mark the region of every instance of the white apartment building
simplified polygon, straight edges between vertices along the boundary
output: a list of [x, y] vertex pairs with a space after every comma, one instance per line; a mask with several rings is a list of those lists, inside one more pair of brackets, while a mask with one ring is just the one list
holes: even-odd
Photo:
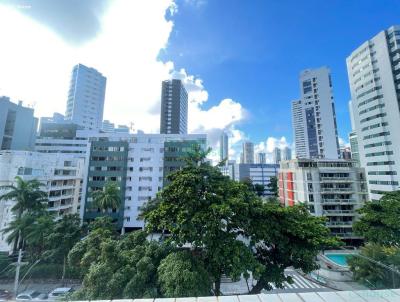
[[312, 215], [328, 217], [327, 226], [331, 229], [331, 233], [345, 239], [359, 239], [352, 231], [353, 222], [358, 218], [357, 210], [362, 207], [367, 200], [367, 187], [364, 169], [360, 167], [357, 161], [337, 159], [339, 160], [319, 159], [295, 159], [288, 161], [282, 161], [280, 165], [279, 178], [278, 182], [279, 188], [279, 197], [282, 204], [286, 206], [291, 206], [301, 203], [308, 205]]
[[82, 64], [77, 64], [73, 69], [71, 76], [70, 84], [65, 115], [65, 119], [79, 125], [84, 127], [86, 129], [102, 129], [103, 115], [106, 86], [106, 78], [99, 72], [96, 69], [88, 67]]
[[149, 200], [155, 198], [157, 193], [163, 188], [166, 174], [179, 168], [183, 164], [182, 157], [186, 155], [193, 145], [196, 144], [205, 149], [207, 143], [205, 134], [129, 134], [113, 135], [103, 133], [98, 137], [91, 138], [90, 149], [85, 160], [87, 175], [83, 184], [83, 200], [85, 205], [81, 207], [81, 218], [89, 221], [102, 214], [90, 208], [91, 197], [90, 193], [104, 186], [106, 181], [116, 181], [119, 185], [122, 192], [123, 208], [109, 215], [119, 223], [119, 227], [126, 231], [143, 228], [144, 222], [138, 219], [140, 207]]
[[398, 190], [400, 179], [400, 137], [399, 133], [400, 125], [400, 26], [393, 26], [381, 32], [371, 39], [365, 42], [355, 50], [351, 54], [346, 60], [351, 94], [352, 118], [354, 122], [355, 130], [353, 136], [357, 139], [359, 159], [361, 166], [365, 167], [368, 181], [369, 196], [370, 200], [379, 200], [384, 192]]
[[[0, 186], [10, 185], [15, 184], [15, 177], [18, 176], [27, 181], [28, 180], [36, 179], [45, 185], [41, 189], [48, 193], [48, 204], [47, 209], [54, 214], [55, 220], [65, 214], [79, 213], [81, 194], [81, 184], [83, 176], [83, 170], [84, 166], [83, 159], [75, 158], [69, 155], [63, 154], [45, 154], [36, 152], [22, 151], [0, 151]], [[6, 241], [6, 235], [1, 233], [1, 230], [7, 227], [9, 223], [13, 221], [14, 217], [11, 210], [15, 203], [13, 200], [2, 200], [0, 203], [0, 251], [9, 251], [9, 247]], [[7, 193], [7, 190], [0, 190], [0, 195]]]
[[292, 102], [292, 118], [296, 152], [296, 158], [326, 158], [335, 159], [339, 158], [339, 149], [337, 128], [332, 85], [330, 70], [326, 67], [322, 67], [317, 69], [307, 69], [300, 73], [300, 84], [301, 98]]

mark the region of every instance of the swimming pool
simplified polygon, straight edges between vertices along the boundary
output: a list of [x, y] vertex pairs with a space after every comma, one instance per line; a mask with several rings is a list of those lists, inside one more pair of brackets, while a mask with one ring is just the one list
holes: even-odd
[[348, 266], [347, 261], [348, 257], [352, 255], [351, 254], [337, 253], [326, 253], [325, 255], [329, 260], [338, 265], [347, 267]]

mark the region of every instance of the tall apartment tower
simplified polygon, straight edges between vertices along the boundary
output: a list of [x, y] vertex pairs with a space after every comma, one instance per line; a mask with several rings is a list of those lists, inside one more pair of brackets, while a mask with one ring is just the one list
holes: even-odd
[[106, 83], [106, 78], [94, 68], [90, 68], [82, 64], [77, 64], [73, 68], [68, 96], [65, 118], [87, 129], [100, 129], [102, 128]]
[[266, 153], [262, 152], [258, 152], [256, 155], [256, 164], [266, 164]]
[[399, 133], [400, 125], [400, 26], [393, 26], [388, 29], [380, 32], [370, 40], [365, 42], [355, 50], [351, 54], [346, 60], [351, 94], [352, 112], [358, 144], [358, 149], [361, 165], [365, 167], [368, 184], [369, 196], [370, 200], [377, 200], [382, 197], [382, 193], [399, 189], [400, 175], [400, 137]]
[[171, 80], [166, 80], [162, 82], [161, 104], [160, 125], [160, 134], [187, 134], [188, 112], [188, 96], [187, 92], [182, 83], [180, 79], [173, 79]]
[[221, 134], [220, 139], [220, 160], [227, 160], [226, 164], [227, 162], [228, 164], [229, 154], [229, 140], [228, 136], [224, 130]]
[[242, 158], [241, 163], [249, 164], [253, 164], [254, 162], [254, 145], [252, 142], [248, 141], [247, 141], [243, 143]]
[[340, 156], [336, 120], [330, 71], [327, 67], [322, 67], [317, 69], [308, 69], [301, 72], [300, 77], [300, 82], [301, 98], [292, 102], [292, 115], [296, 152], [296, 158], [323, 158], [336, 159]]
[[281, 156], [281, 160], [291, 160], [292, 158], [292, 150], [288, 147], [286, 147], [282, 149]]
[[279, 164], [281, 160], [281, 149], [277, 147], [276, 146], [273, 150], [273, 163], [275, 164]]

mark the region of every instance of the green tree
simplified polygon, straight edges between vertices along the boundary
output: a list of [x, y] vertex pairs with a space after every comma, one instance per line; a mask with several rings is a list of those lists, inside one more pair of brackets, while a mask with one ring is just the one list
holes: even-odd
[[57, 263], [63, 263], [63, 271], [62, 280], [65, 276], [66, 267], [66, 263], [68, 254], [77, 242], [81, 239], [82, 235], [82, 227], [80, 226], [81, 222], [78, 214], [70, 214], [69, 215], [65, 215], [60, 219], [54, 223], [49, 234], [47, 234], [45, 238], [46, 242], [46, 257], [50, 262]]
[[205, 159], [205, 154], [194, 153], [188, 158], [186, 166], [168, 176], [169, 184], [157, 196], [158, 205], [143, 215], [147, 223], [147, 230], [151, 232], [161, 230], [167, 230], [170, 234], [168, 240], [180, 246], [187, 244], [191, 246], [193, 253], [204, 259], [205, 266], [215, 284], [216, 295], [220, 295], [220, 283], [223, 273], [235, 280], [239, 279], [242, 274], [248, 275], [248, 270], [257, 273], [262, 268], [253, 257], [251, 249], [244, 241], [236, 239], [242, 235], [249, 219], [248, 212], [253, 203], [259, 201], [258, 197], [245, 184], [233, 181], [221, 174], [218, 168], [212, 167]]
[[[55, 224], [52, 215], [48, 212], [45, 211], [36, 215], [32, 215], [32, 223], [27, 227], [25, 236], [26, 240], [26, 249], [30, 254], [32, 261], [42, 258], [43, 254], [46, 250], [47, 241], [47, 237], [52, 233]], [[25, 217], [32, 214], [24, 214]]]
[[355, 255], [348, 259], [348, 263], [351, 271], [352, 271], [354, 280], [358, 281], [367, 286], [375, 289], [396, 288], [400, 286], [400, 276], [388, 269], [368, 259], [371, 259], [398, 270], [400, 266], [400, 249], [397, 247], [387, 247], [373, 243], [367, 243], [365, 246], [361, 247], [359, 255]]
[[208, 273], [204, 268], [204, 263], [194, 256], [188, 251], [179, 251], [169, 254], [166, 258], [162, 260], [158, 269], [158, 278], [160, 285], [162, 294], [166, 297], [186, 297], [190, 296], [194, 297], [210, 295], [210, 290], [212, 285]]
[[305, 206], [298, 205], [291, 207], [283, 207], [278, 203], [271, 202], [259, 204], [251, 209], [249, 220], [251, 224], [251, 237], [254, 248], [254, 256], [264, 268], [257, 280], [257, 284], [252, 288], [251, 293], [258, 293], [263, 289], [272, 289], [270, 282], [275, 283], [278, 287], [282, 287], [284, 281], [292, 282], [291, 277], [286, 277], [284, 273], [285, 268], [290, 267], [297, 269], [301, 269], [304, 273], [308, 273], [318, 268], [315, 259], [318, 253], [322, 250], [340, 245], [340, 241], [336, 238], [330, 236], [330, 231], [325, 225], [325, 219], [320, 217], [315, 217], [310, 214]]
[[[37, 179], [26, 181], [21, 178], [18, 175], [15, 179], [15, 185], [1, 186], [0, 188], [8, 192], [0, 196], [0, 200], [12, 200], [16, 202], [11, 209], [14, 215], [16, 216], [15, 223], [12, 223], [2, 232], [6, 234], [10, 233], [7, 238], [8, 242], [10, 243], [14, 242], [14, 251], [18, 248], [22, 246], [26, 227], [28, 227], [27, 221], [33, 218], [28, 216], [24, 218], [22, 216], [26, 213], [34, 215], [39, 212], [42, 212], [46, 207], [47, 197], [47, 193], [41, 190], [42, 185]], [[20, 246], [17, 247], [19, 236], [20, 233], [22, 237], [20, 241]]]
[[[89, 255], [90, 262], [84, 276], [82, 288], [73, 297], [77, 299], [88, 299], [92, 300], [99, 299], [135, 298], [156, 297], [160, 296], [157, 278], [157, 269], [162, 259], [171, 251], [169, 246], [152, 241], [150, 242], [146, 240], [146, 234], [141, 231], [137, 231], [120, 237], [104, 236], [99, 243], [96, 255]], [[84, 241], [93, 242], [93, 236], [98, 237], [99, 232], [110, 232], [100, 228], [92, 231]], [[73, 255], [75, 247], [71, 251], [70, 256]], [[87, 255], [83, 254], [82, 261]], [[80, 242], [75, 246], [81, 246]]]
[[156, 200], [151, 202], [151, 206], [144, 208], [143, 216], [146, 220], [148, 231], [168, 231], [169, 235], [168, 240], [180, 246], [189, 244], [194, 254], [204, 261], [205, 267], [215, 284], [215, 294], [220, 295], [220, 281], [223, 273], [237, 281], [242, 274], [246, 279], [251, 271], [254, 278], [258, 280], [257, 286], [253, 287], [253, 292], [259, 292], [264, 288], [270, 288], [268, 282], [291, 281], [283, 275], [283, 270], [290, 265], [308, 272], [316, 267], [314, 259], [322, 248], [338, 244], [336, 239], [330, 237], [324, 219], [312, 217], [304, 207], [283, 208], [277, 203], [264, 203], [246, 183], [238, 183], [222, 175], [219, 170], [206, 162], [204, 155], [196, 155], [188, 158], [186, 166], [168, 176], [170, 183], [157, 196]]
[[367, 242], [377, 243], [378, 244], [388, 246], [400, 246], [400, 191], [399, 191], [385, 193], [384, 195], [379, 201], [367, 202], [359, 211], [361, 215], [360, 219], [354, 224], [354, 229], [356, 233], [364, 237]]
[[117, 234], [113, 228], [112, 223], [110, 217], [100, 217], [95, 219], [95, 220], [90, 227], [90, 231], [88, 235], [81, 240], [76, 243], [73, 247], [68, 254], [68, 264], [79, 269], [84, 276], [87, 273], [91, 265], [99, 260], [99, 253], [100, 247], [102, 242], [107, 240], [116, 238]]
[[92, 193], [93, 202], [93, 206], [98, 208], [104, 211], [106, 211], [110, 209], [117, 209], [119, 208], [121, 204], [120, 189], [117, 183], [115, 182], [107, 182], [104, 187], [103, 190], [99, 190]]
[[271, 178], [270, 176], [270, 181], [268, 185], [267, 186], [269, 190], [273, 195], [274, 197], [278, 197], [278, 180], [276, 176], [272, 176]]

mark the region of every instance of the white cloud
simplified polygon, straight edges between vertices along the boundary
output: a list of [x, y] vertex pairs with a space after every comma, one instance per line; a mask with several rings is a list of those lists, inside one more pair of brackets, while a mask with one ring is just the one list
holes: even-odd
[[267, 162], [272, 162], [272, 155], [274, 148], [278, 147], [278, 148], [282, 149], [286, 147], [287, 147], [291, 148], [290, 144], [287, 142], [286, 137], [283, 136], [279, 138], [273, 137], [268, 137], [265, 141], [261, 141], [261, 142], [255, 145], [255, 153], [259, 152], [263, 152], [266, 153]]
[[350, 147], [350, 143], [341, 137], [338, 138], [339, 145], [341, 148], [348, 147]]
[[134, 128], [156, 133], [159, 129], [159, 114], [161, 87], [161, 81], [171, 77], [182, 78], [189, 93], [189, 132], [205, 132], [209, 134], [212, 148], [216, 146], [215, 134], [222, 129], [230, 129], [235, 141], [241, 134], [234, 126], [246, 117], [246, 112], [241, 104], [229, 98], [224, 99], [208, 109], [204, 109], [208, 99], [208, 94], [201, 79], [188, 74], [186, 70], [174, 71], [174, 62], [163, 62], [158, 59], [159, 51], [166, 47], [173, 27], [173, 21], [165, 19], [165, 13], [175, 14], [178, 6], [171, 0], [133, 1], [123, 0], [114, 0], [101, 19], [101, 32], [94, 38], [81, 46], [70, 46], [51, 30], [25, 16], [14, 7], [0, 6], [0, 35], [2, 39], [2, 54], [0, 58], [0, 94], [23, 100], [28, 103], [35, 104], [35, 116], [50, 116], [55, 111], [64, 113], [70, 74], [73, 65], [80, 63], [96, 68], [107, 77], [107, 86], [104, 118], [118, 124], [127, 124], [134, 123]]

